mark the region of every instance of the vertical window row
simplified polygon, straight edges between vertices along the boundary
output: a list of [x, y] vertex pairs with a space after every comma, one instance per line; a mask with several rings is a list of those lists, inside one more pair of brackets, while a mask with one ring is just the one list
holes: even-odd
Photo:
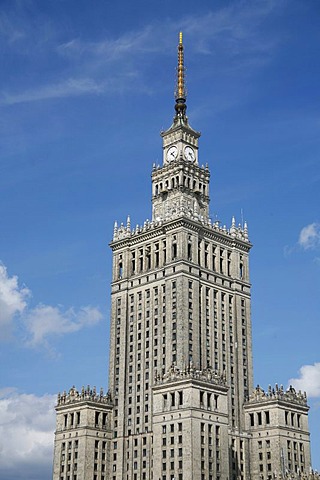
[[206, 365], [207, 369], [212, 367], [211, 352], [211, 343], [210, 322], [210, 310], [211, 312], [210, 303], [210, 288], [206, 286], [206, 298], [205, 303], [206, 301], [205, 319], [206, 337], [205, 336], [206, 350]]
[[77, 480], [78, 476], [78, 451], [79, 443], [78, 439], [73, 441], [63, 442], [61, 443], [60, 458], [60, 480]]
[[243, 383], [244, 391], [246, 398], [248, 395], [248, 388], [247, 365], [247, 333], [248, 335], [247, 328], [247, 317], [246, 302], [244, 298], [241, 298], [241, 329], [242, 327], [241, 334], [241, 344], [243, 356]]
[[218, 480], [221, 478], [221, 465], [220, 436], [220, 426], [215, 426], [209, 423], [202, 422], [200, 425], [200, 433], [201, 455], [201, 479], [206, 480], [206, 479], [213, 480], [213, 479]]
[[162, 480], [172, 479], [176, 479], [183, 480], [183, 462], [182, 427], [182, 423], [180, 422], [175, 424], [174, 423], [162, 425]]
[[[94, 451], [94, 459], [93, 468], [94, 466], [93, 480], [107, 480], [107, 442], [104, 440], [95, 440]], [[113, 460], [116, 460], [116, 452], [113, 455]], [[113, 471], [117, 471], [114, 468], [115, 464], [113, 466]]]
[[287, 448], [288, 468], [290, 473], [298, 473], [299, 471], [304, 474], [305, 470], [305, 465], [304, 446], [303, 442], [299, 442], [290, 440], [287, 440]]
[[177, 346], [177, 332], [176, 328], [177, 314], [177, 288], [176, 281], [172, 281], [172, 296], [171, 294], [172, 301], [171, 307], [172, 329], [171, 335], [172, 345], [172, 355], [171, 362], [172, 364], [176, 364], [177, 358], [177, 354], [176, 350]]
[[273, 473], [272, 473], [274, 469], [272, 463], [272, 454], [270, 448], [271, 444], [270, 440], [266, 440], [264, 443], [261, 439], [258, 442], [258, 453], [259, 467], [260, 477], [269, 480], [273, 479]]

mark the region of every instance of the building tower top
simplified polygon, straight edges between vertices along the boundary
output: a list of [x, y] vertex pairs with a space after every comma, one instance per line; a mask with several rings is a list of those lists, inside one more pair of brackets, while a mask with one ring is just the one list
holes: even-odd
[[[228, 238], [228, 242], [236, 239], [246, 243], [245, 250], [250, 247], [247, 224], [237, 226], [234, 217], [230, 229], [216, 221], [212, 222], [209, 211], [209, 188], [210, 174], [208, 166], [199, 163], [199, 139], [201, 134], [190, 126], [186, 113], [186, 97], [183, 35], [180, 31], [178, 46], [178, 61], [176, 69], [175, 100], [175, 114], [173, 122], [169, 128], [161, 133], [163, 143], [162, 148], [163, 161], [161, 166], [154, 164], [152, 174], [152, 212], [151, 221], [147, 220], [143, 224], [132, 229], [129, 216], [126, 225], [121, 223], [119, 227], [117, 221], [114, 226], [113, 238], [114, 246], [119, 241], [127, 240], [131, 242], [134, 238], [138, 239], [141, 233], [146, 233], [161, 226], [166, 222], [184, 218], [207, 227], [210, 231]], [[124, 265], [121, 261], [119, 269], [123, 272]]]
[[186, 107], [186, 98], [185, 77], [184, 54], [183, 40], [183, 36], [181, 31], [179, 34], [178, 55], [177, 77], [177, 81], [175, 95], [176, 102], [175, 107], [177, 117], [185, 117], [187, 105]]

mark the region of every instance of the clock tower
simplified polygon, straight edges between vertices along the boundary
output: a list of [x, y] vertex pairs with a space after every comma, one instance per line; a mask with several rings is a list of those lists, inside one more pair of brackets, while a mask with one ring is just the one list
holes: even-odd
[[200, 134], [189, 125], [188, 118], [186, 114], [186, 94], [184, 78], [184, 53], [182, 39], [182, 32], [179, 37], [178, 54], [177, 81], [175, 96], [175, 115], [172, 124], [169, 129], [161, 133], [163, 140], [163, 166], [154, 166], [152, 177], [152, 221], [163, 221], [182, 216], [187, 216], [193, 219], [208, 222], [209, 218], [209, 169], [199, 165], [198, 152], [198, 141]]
[[211, 221], [209, 214], [209, 168], [199, 164], [198, 145], [200, 134], [189, 125], [187, 115], [182, 34], [179, 35], [178, 60], [174, 119], [169, 129], [161, 133], [163, 141], [163, 164], [152, 168], [152, 219], [132, 229], [129, 216], [126, 225], [115, 223], [112, 241], [113, 265], [111, 296], [109, 391], [107, 395], [83, 388], [80, 393], [74, 388], [58, 397], [53, 480], [271, 480], [275, 478], [310, 479], [310, 444], [307, 418], [308, 408], [306, 396], [290, 387], [287, 391], [277, 385], [265, 391], [260, 387], [253, 389], [251, 322], [251, 288], [249, 272], [249, 254], [251, 247], [246, 223], [237, 226], [233, 216], [230, 228]]

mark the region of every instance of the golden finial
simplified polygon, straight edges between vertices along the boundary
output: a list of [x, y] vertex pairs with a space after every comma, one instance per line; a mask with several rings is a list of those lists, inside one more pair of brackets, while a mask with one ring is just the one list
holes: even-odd
[[176, 97], [176, 103], [175, 107], [176, 111], [179, 116], [185, 115], [186, 109], [186, 97], [185, 84], [184, 75], [185, 71], [184, 62], [184, 50], [182, 41], [183, 37], [182, 31], [179, 34], [178, 56], [177, 79], [177, 85], [175, 97]]

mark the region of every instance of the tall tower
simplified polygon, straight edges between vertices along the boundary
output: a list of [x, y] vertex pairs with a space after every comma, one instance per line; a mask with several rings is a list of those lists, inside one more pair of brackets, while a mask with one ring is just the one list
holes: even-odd
[[114, 432], [111, 463], [111, 479], [116, 480], [160, 479], [207, 480], [232, 478], [232, 472], [241, 471], [244, 479], [247, 471], [248, 438], [244, 431], [243, 405], [252, 387], [252, 366], [249, 269], [248, 254], [251, 246], [246, 226], [236, 226], [234, 218], [229, 229], [211, 221], [209, 211], [209, 168], [200, 166], [198, 144], [200, 134], [190, 126], [187, 115], [183, 41], [180, 33], [178, 49], [177, 83], [175, 97], [175, 116], [169, 129], [161, 133], [163, 141], [163, 165], [154, 167], [152, 174], [152, 220], [132, 230], [129, 217], [126, 226], [115, 226], [111, 246], [113, 253], [113, 268], [109, 384], [114, 404], [112, 428]]
[[109, 392], [105, 395], [89, 388], [78, 391], [74, 388], [58, 396], [53, 480], [225, 480], [320, 479], [311, 470], [307, 396], [291, 387], [286, 391], [276, 385], [265, 392], [261, 387], [253, 388], [250, 305], [249, 252], [251, 247], [246, 224], [237, 226], [233, 216], [230, 228], [211, 220], [209, 209], [209, 168], [200, 164], [199, 145], [200, 134], [190, 126], [187, 115], [183, 42], [181, 32], [179, 38], [174, 120], [169, 129], [161, 133], [163, 144], [163, 166], [154, 166], [152, 173], [152, 219], [132, 229], [129, 216], [125, 226], [115, 224], [111, 246], [113, 253], [113, 274], [111, 288], [111, 314]]

